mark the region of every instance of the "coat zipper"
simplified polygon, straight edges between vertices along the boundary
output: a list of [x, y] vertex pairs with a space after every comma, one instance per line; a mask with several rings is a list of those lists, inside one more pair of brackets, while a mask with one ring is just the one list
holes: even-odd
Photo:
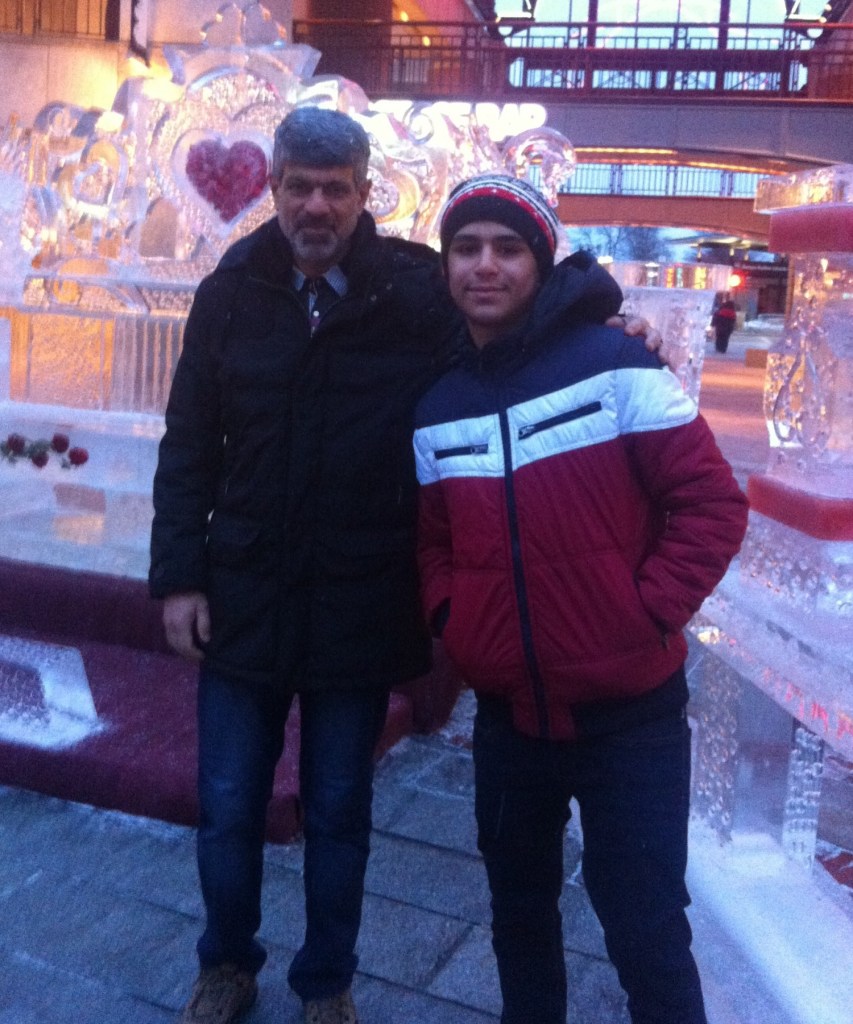
[[515, 497], [510, 430], [505, 404], [500, 402], [499, 419], [503, 446], [504, 474], [514, 583], [518, 608], [523, 651], [532, 683], [541, 738], [550, 738], [550, 723], [543, 683], [534, 648], [526, 583], [522, 561], [517, 508]]
[[589, 416], [601, 411], [602, 407], [601, 402], [596, 400], [585, 405], [572, 409], [536, 423], [525, 425], [518, 430], [518, 439], [522, 440], [542, 431], [547, 430], [559, 425]]

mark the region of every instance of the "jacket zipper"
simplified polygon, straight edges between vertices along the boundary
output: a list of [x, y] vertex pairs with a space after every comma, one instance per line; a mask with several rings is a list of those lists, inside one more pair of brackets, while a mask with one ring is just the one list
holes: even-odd
[[438, 460], [453, 457], [468, 455], [486, 454], [488, 451], [488, 444], [475, 444], [444, 449], [439, 449], [434, 451], [434, 458]]
[[540, 736], [545, 739], [550, 738], [550, 723], [543, 683], [534, 648], [526, 584], [522, 562], [517, 507], [514, 491], [514, 480], [512, 468], [512, 456], [509, 423], [505, 405], [501, 401], [499, 419], [503, 446], [504, 474], [514, 583], [518, 608], [523, 651], [532, 683], [537, 712]]
[[601, 401], [595, 401], [585, 405], [559, 414], [537, 423], [529, 424], [518, 429], [518, 440], [524, 439], [544, 430], [594, 414], [602, 409]]

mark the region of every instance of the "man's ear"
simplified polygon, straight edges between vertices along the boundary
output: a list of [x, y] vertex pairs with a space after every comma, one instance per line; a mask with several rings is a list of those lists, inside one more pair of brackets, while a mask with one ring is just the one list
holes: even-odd
[[372, 181], [368, 178], [358, 189], [360, 200], [363, 208], [365, 207], [372, 185]]

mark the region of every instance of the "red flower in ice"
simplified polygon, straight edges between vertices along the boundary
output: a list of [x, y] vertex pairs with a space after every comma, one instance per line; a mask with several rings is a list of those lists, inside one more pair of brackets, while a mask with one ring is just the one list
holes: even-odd
[[12, 432], [0, 445], [0, 459], [13, 464], [22, 459], [26, 459], [35, 467], [41, 469], [48, 463], [53, 454], [60, 456], [60, 465], [65, 469], [82, 466], [89, 459], [88, 450], [79, 447], [70, 448], [70, 438], [64, 433], [55, 433], [50, 441], [42, 439], [31, 441], [22, 435]]
[[212, 205], [224, 222], [230, 222], [261, 195], [267, 183], [268, 175], [267, 158], [262, 149], [253, 142], [241, 140], [228, 147], [216, 139], [205, 139], [192, 145], [187, 153], [186, 170], [187, 177], [199, 194]]
[[27, 444], [26, 438], [19, 434], [13, 433], [8, 436], [4, 446], [10, 453], [16, 456], [22, 456], [25, 452]]

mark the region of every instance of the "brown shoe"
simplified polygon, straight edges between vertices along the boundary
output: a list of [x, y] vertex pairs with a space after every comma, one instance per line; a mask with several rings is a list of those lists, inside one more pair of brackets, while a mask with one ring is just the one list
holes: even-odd
[[239, 968], [234, 964], [227, 963], [214, 967], [203, 969], [196, 980], [191, 996], [181, 1018], [181, 1024], [236, 1024], [253, 1005], [257, 997], [257, 984], [254, 975]]
[[305, 1001], [304, 1006], [304, 1018], [305, 1024], [358, 1024], [358, 1020], [350, 989], [335, 997]]

